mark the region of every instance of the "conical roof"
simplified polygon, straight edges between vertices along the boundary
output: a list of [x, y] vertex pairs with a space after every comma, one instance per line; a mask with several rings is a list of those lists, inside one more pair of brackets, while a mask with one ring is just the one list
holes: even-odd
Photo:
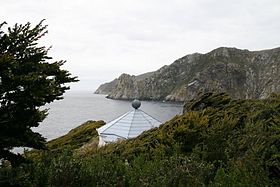
[[118, 140], [119, 139], [127, 139], [136, 137], [142, 133], [143, 131], [148, 130], [152, 128], [157, 127], [161, 124], [161, 122], [139, 109], [136, 109], [140, 107], [139, 103], [135, 106], [135, 101], [133, 106], [135, 108], [135, 109], [129, 112], [126, 113], [114, 120], [97, 129], [98, 132], [100, 137], [100, 145], [103, 145], [109, 142], [113, 142]]

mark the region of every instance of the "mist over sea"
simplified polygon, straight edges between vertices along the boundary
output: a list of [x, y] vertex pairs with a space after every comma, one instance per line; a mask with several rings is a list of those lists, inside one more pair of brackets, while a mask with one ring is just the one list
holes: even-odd
[[[74, 128], [89, 120], [104, 120], [105, 122], [109, 122], [114, 119], [123, 114], [133, 109], [130, 101], [125, 101], [113, 100], [105, 98], [105, 95], [98, 95], [91, 92], [81, 91], [72, 91], [65, 94], [63, 100], [56, 101], [43, 108], [49, 108], [49, 114], [45, 120], [36, 128], [32, 129], [42, 134], [48, 140], [56, 138], [65, 134]], [[164, 122], [170, 119], [176, 115], [182, 113], [182, 104], [175, 103], [153, 102], [142, 101], [140, 109], [151, 115], [160, 121]]]

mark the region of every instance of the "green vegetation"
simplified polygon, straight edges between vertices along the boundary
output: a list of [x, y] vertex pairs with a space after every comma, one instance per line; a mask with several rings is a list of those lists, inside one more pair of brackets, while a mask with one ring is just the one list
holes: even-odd
[[66, 135], [60, 137], [56, 139], [52, 140], [47, 143], [47, 147], [52, 151], [63, 150], [68, 149], [73, 150], [79, 148], [85, 144], [85, 143], [89, 143], [89, 141], [98, 136], [96, 129], [106, 124], [105, 123], [104, 121], [89, 121], [72, 130]]
[[10, 152], [13, 147], [26, 147], [40, 149], [45, 149], [45, 138], [38, 133], [33, 132], [31, 128], [36, 127], [47, 117], [47, 110], [41, 110], [40, 107], [55, 100], [61, 99], [64, 92], [70, 88], [64, 83], [77, 82], [76, 77], [72, 77], [69, 72], [60, 68], [66, 61], [49, 62], [52, 58], [48, 56], [49, 48], [42, 46], [38, 46], [39, 41], [47, 32], [46, 27], [42, 21], [33, 28], [30, 23], [23, 25], [16, 24], [14, 27], [3, 30], [5, 23], [0, 24], [0, 159], [9, 160], [13, 166], [18, 166], [21, 162], [25, 161], [21, 155]]
[[[83, 154], [83, 152], [88, 152], [89, 150], [96, 149], [98, 145], [98, 134], [96, 130], [96, 128], [98, 128], [106, 124], [105, 123], [104, 121], [88, 121], [83, 124], [70, 131], [65, 135], [47, 142], [46, 146], [48, 151], [47, 150], [48, 154], [55, 154], [63, 152], [66, 150], [70, 150], [75, 151], [78, 155]], [[45, 153], [39, 150], [32, 150], [25, 153], [25, 156], [29, 158], [39, 158]]]
[[[92, 149], [80, 149], [68, 140], [71, 135], [78, 146], [82, 146], [78, 130], [73, 130], [69, 135], [49, 143], [50, 151], [43, 151], [41, 157], [30, 164], [24, 164], [17, 168], [12, 169], [7, 165], [2, 166], [0, 176], [1, 184], [10, 184], [28, 186], [280, 186], [280, 95], [272, 94], [269, 98], [261, 100], [233, 100], [226, 94], [216, 94], [208, 93], [202, 95], [185, 105], [185, 113], [172, 119], [159, 127], [143, 133], [137, 138], [113, 144], [97, 149], [95, 143]], [[65, 144], [65, 149], [58, 151], [52, 151]], [[87, 129], [87, 123], [78, 128]], [[85, 141], [90, 142], [87, 137]], [[85, 132], [81, 129], [80, 133]]]

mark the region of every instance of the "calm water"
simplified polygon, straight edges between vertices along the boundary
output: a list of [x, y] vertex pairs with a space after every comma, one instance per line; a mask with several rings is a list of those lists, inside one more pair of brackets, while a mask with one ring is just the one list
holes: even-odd
[[[98, 95], [88, 92], [69, 92], [71, 93], [66, 93], [63, 100], [57, 101], [46, 106], [49, 110], [49, 114], [39, 127], [32, 129], [40, 133], [49, 140], [53, 139], [65, 134], [70, 130], [89, 120], [104, 120], [106, 123], [121, 115], [133, 109], [130, 101], [122, 101], [107, 99], [106, 100], [105, 95]], [[177, 114], [180, 114], [182, 110], [182, 105], [175, 103], [151, 102], [142, 101], [141, 109], [147, 113], [151, 115], [160, 121], [164, 122], [170, 119]]]

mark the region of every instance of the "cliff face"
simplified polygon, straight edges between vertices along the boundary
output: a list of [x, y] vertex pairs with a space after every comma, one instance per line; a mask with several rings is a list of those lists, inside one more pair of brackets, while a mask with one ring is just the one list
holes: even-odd
[[108, 98], [117, 99], [129, 99], [138, 98], [144, 100], [157, 100], [180, 101], [190, 100], [200, 92], [225, 92], [234, 98], [264, 98], [273, 92], [280, 92], [280, 48], [260, 51], [254, 51], [242, 50], [234, 48], [226, 48], [222, 47], [214, 50], [206, 54], [199, 54], [197, 53], [185, 56], [177, 60], [169, 66], [164, 66], [158, 70], [149, 74], [149, 76], [139, 79], [135, 76], [126, 74], [122, 74], [119, 78], [113, 81], [114, 85], [107, 90]]
[[110, 93], [116, 85], [118, 81], [118, 79], [114, 79], [114, 80], [108, 83], [105, 83], [99, 86], [99, 88], [93, 93], [98, 94], [102, 94], [106, 95]]
[[[149, 72], [136, 76], [123, 73], [119, 78], [113, 80], [113, 81], [100, 85], [96, 91], [93, 93], [98, 94], [103, 94], [107, 95], [113, 92], [116, 94], [118, 94], [117, 92], [121, 91], [121, 89], [125, 88], [129, 93], [122, 93], [124, 94], [123, 98], [118, 98], [121, 99], [128, 99], [131, 97], [127, 97], [124, 95], [129, 95], [129, 96], [134, 93], [134, 92], [131, 88], [131, 90], [127, 90], [124, 86], [125, 85], [128, 83], [131, 84], [132, 82], [136, 82], [141, 81], [145, 79], [150, 77], [154, 72]], [[130, 93], [132, 91], [133, 93]]]

